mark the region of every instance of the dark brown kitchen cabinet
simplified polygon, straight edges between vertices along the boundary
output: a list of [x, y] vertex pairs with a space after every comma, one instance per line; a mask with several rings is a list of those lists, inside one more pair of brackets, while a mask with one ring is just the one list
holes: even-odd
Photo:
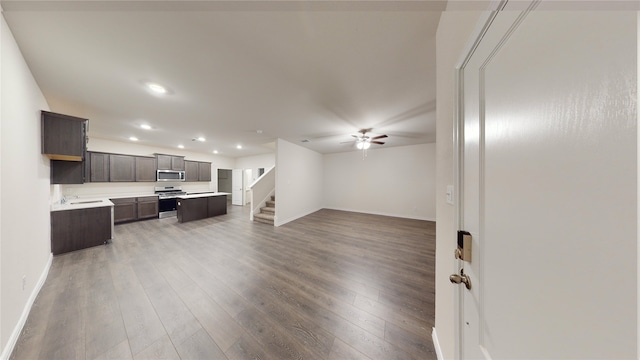
[[126, 198], [110, 199], [114, 204], [114, 223], [118, 223], [135, 220], [137, 219], [137, 202], [135, 197], [131, 198]]
[[198, 165], [199, 171], [198, 169], [199, 176], [199, 180], [197, 181], [211, 181], [211, 163], [203, 162], [199, 162]]
[[111, 206], [94, 208], [69, 210], [51, 212], [51, 248], [54, 255], [82, 249], [94, 246], [105, 244], [108, 240], [112, 238], [111, 227]]
[[82, 184], [85, 180], [85, 168], [83, 163], [86, 149], [86, 133], [87, 119], [80, 118], [46, 111], [41, 111], [41, 153], [46, 155], [51, 159], [50, 168], [50, 184]]
[[162, 154], [156, 154], [157, 166], [157, 170], [180, 170], [185, 171], [185, 162], [183, 156], [178, 156]]
[[186, 182], [207, 181], [211, 181], [211, 163], [185, 160], [186, 178]]
[[147, 197], [137, 197], [137, 219], [157, 218], [159, 213], [158, 200], [158, 196], [151, 196]]
[[180, 170], [184, 171], [185, 169], [184, 157], [176, 156], [172, 156], [172, 169], [170, 170]]
[[88, 155], [89, 168], [89, 172], [87, 181], [92, 182], [110, 182], [110, 173], [109, 169], [110, 163], [110, 154], [106, 153], [89, 152]]
[[208, 202], [207, 197], [199, 197], [201, 198], [178, 199], [177, 204], [177, 217], [179, 222], [185, 222], [207, 218], [208, 216]]
[[202, 219], [215, 216], [227, 214], [227, 195], [222, 195], [220, 196], [205, 196], [194, 198], [182, 199], [178, 199], [177, 208], [177, 216], [179, 223]]
[[199, 181], [199, 163], [195, 161], [190, 161], [186, 160], [184, 161], [185, 165], [185, 177], [186, 177], [185, 181], [190, 182], [195, 182]]
[[42, 154], [46, 154], [51, 160], [58, 160], [80, 162], [84, 161], [84, 153], [86, 149], [86, 129], [87, 119], [80, 118], [46, 111], [41, 111], [42, 147]]
[[135, 157], [130, 155], [123, 155], [109, 154], [109, 178], [111, 182], [135, 182]]
[[227, 195], [222, 195], [220, 196], [212, 196], [208, 197], [208, 217], [210, 217], [227, 214]]
[[85, 175], [83, 162], [56, 160], [50, 160], [50, 184], [83, 184]]
[[119, 223], [152, 218], [157, 218], [159, 213], [158, 198], [157, 196], [148, 196], [146, 197], [141, 197], [119, 198], [110, 199], [114, 204], [114, 223], [118, 224]]
[[135, 181], [140, 182], [156, 182], [156, 159], [152, 157], [147, 157], [135, 156]]

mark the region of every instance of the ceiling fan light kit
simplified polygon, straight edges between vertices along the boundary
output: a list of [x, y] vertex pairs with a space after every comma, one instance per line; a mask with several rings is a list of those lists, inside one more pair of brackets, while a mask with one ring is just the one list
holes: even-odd
[[355, 145], [357, 149], [363, 151], [363, 160], [366, 156], [366, 150], [370, 148], [372, 143], [375, 144], [382, 145], [386, 143], [379, 141], [373, 141], [376, 140], [385, 138], [389, 137], [386, 135], [382, 135], [371, 137], [365, 135], [373, 129], [369, 128], [367, 129], [362, 129], [358, 132], [362, 135], [352, 135], [355, 139]]
[[356, 147], [360, 150], [366, 150], [370, 148], [371, 144], [369, 141], [359, 141], [356, 143]]

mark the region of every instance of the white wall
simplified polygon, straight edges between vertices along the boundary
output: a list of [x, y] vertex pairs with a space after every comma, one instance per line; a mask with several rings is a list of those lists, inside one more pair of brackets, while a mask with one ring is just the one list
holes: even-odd
[[314, 212], [322, 208], [323, 180], [323, 158], [321, 154], [278, 138], [276, 154], [276, 196], [277, 200], [275, 225], [279, 226]]
[[434, 221], [436, 217], [435, 197], [436, 176], [435, 172], [436, 144], [421, 144], [399, 147], [369, 149], [364, 160], [360, 151], [324, 155], [324, 174], [323, 207], [332, 209]]
[[474, 29], [479, 17], [480, 12], [446, 11], [441, 14], [436, 40], [437, 74], [437, 108], [436, 189], [436, 218], [437, 222], [436, 239], [436, 312], [435, 327], [441, 349], [445, 359], [453, 359], [455, 354], [454, 343], [454, 288], [448, 280], [449, 275], [456, 271], [456, 265], [453, 255], [455, 244], [454, 207], [446, 202], [446, 186], [454, 184], [453, 148], [454, 92], [454, 69], [469, 38]]
[[236, 158], [235, 167], [237, 169], [252, 169], [252, 177], [249, 181], [249, 185], [258, 178], [258, 168], [263, 168], [267, 170], [275, 165], [275, 153], [270, 154], [266, 154], [253, 156], [248, 157]]
[[245, 174], [243, 187], [245, 190], [245, 204], [249, 204], [251, 200], [251, 191], [249, 187], [259, 176], [258, 168], [264, 168], [265, 171], [274, 166], [275, 166], [275, 153], [270, 154], [265, 154], [240, 158], [236, 158], [236, 163], [235, 165], [236, 169], [245, 169]]
[[[152, 194], [155, 186], [178, 185], [188, 192], [207, 191], [217, 191], [217, 168], [233, 168], [235, 161], [234, 159], [223, 156], [185, 151], [180, 149], [156, 147], [130, 142], [123, 142], [91, 137], [87, 146], [89, 151], [116, 153], [144, 156], [151, 156], [155, 153], [160, 153], [184, 156], [188, 160], [212, 162], [212, 182], [191, 182], [163, 183], [150, 182], [132, 183], [89, 183], [74, 185], [60, 185], [61, 191], [60, 195], [86, 197], [109, 195], [125, 195], [129, 194], [136, 195]], [[52, 197], [54, 202], [60, 199], [55, 197], [57, 186], [53, 186]]]
[[[26, 318], [21, 317], [25, 308], [29, 307], [39, 289], [37, 285], [42, 276], [46, 275], [51, 257], [50, 240], [49, 183], [50, 171], [49, 160], [41, 154], [40, 111], [49, 109], [45, 99], [25, 62], [3, 16], [1, 20], [0, 63], [0, 87], [2, 91], [0, 95], [0, 150], [1, 154], [0, 173], [0, 221], [1, 225], [0, 238], [0, 341], [3, 351], [3, 357], [7, 356], [14, 344], [22, 323]], [[23, 290], [23, 275], [26, 277], [26, 286]]]

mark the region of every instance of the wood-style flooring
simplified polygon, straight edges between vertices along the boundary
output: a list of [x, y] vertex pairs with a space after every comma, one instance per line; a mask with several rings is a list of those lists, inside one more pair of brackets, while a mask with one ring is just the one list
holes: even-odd
[[115, 240], [110, 244], [55, 257], [48, 276], [10, 359], [399, 359], [436, 359], [430, 335], [434, 319], [435, 223], [431, 222], [329, 210], [322, 210], [281, 227], [249, 222], [247, 208], [231, 206], [227, 215], [181, 224], [174, 218], [149, 220], [115, 226]]

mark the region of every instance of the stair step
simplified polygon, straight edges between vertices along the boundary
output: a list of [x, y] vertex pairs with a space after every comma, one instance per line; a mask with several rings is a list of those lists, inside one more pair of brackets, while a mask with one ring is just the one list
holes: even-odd
[[260, 208], [261, 213], [266, 213], [275, 214], [275, 207], [264, 207]]
[[258, 222], [264, 223], [272, 225], [274, 224], [274, 216], [273, 214], [263, 213], [257, 213], [259, 214], [254, 214], [254, 220]]
[[271, 200], [267, 200], [269, 201], [266, 201], [266, 206], [269, 207], [274, 207], [275, 209], [275, 201]]
[[276, 200], [275, 195], [272, 195], [271, 198], [272, 201], [275, 201]]

